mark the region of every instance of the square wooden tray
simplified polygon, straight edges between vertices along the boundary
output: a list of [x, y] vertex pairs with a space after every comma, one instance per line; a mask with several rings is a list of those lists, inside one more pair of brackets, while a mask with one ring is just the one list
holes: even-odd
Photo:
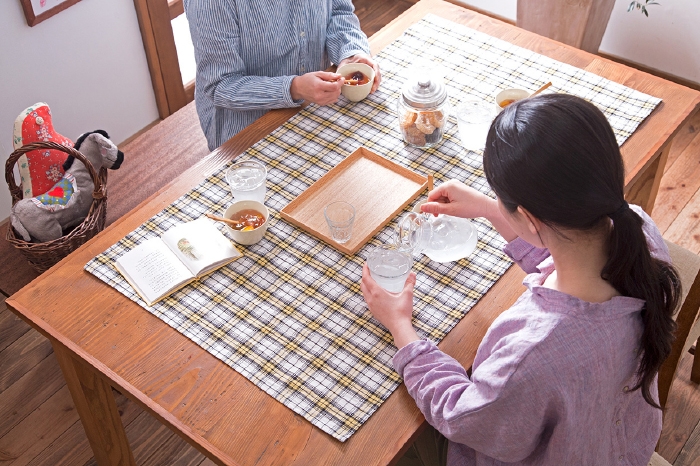
[[[354, 152], [318, 180], [305, 191], [280, 211], [281, 217], [291, 223], [301, 228], [346, 254], [354, 254], [373, 236], [426, 188], [428, 184], [427, 178], [378, 155], [364, 147], [360, 147]], [[339, 244], [332, 240], [324, 215], [324, 209], [329, 203], [342, 200], [348, 202], [354, 206], [356, 213], [351, 238], [347, 243]]]

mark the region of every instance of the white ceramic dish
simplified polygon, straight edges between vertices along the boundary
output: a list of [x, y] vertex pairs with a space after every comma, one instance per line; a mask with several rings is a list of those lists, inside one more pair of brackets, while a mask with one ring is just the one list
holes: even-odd
[[245, 209], [252, 209], [262, 213], [266, 221], [259, 227], [250, 231], [245, 231], [235, 230], [227, 225], [226, 227], [236, 243], [243, 245], [251, 245], [260, 241], [263, 237], [269, 225], [269, 211], [265, 205], [257, 201], [251, 200], [243, 200], [232, 204], [224, 211], [223, 218], [230, 219], [236, 213]]
[[511, 89], [506, 89], [499, 92], [495, 95], [494, 100], [499, 111], [503, 110], [504, 107], [500, 106], [504, 101], [509, 100], [517, 101], [522, 100], [530, 96], [531, 93], [528, 91], [523, 89], [509, 88]]
[[369, 93], [372, 87], [375, 75], [374, 69], [368, 65], [363, 63], [348, 63], [339, 67], [336, 72], [344, 77], [350, 76], [354, 72], [359, 71], [369, 78], [369, 82], [362, 85], [354, 85], [344, 84], [341, 89], [342, 94], [351, 101], [356, 102], [363, 100]]

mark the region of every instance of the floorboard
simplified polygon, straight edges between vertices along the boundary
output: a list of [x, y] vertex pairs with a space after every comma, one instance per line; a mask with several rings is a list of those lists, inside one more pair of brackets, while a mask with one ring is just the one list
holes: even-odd
[[5, 307], [4, 298], [0, 306], [0, 352], [1, 352], [23, 335], [29, 331], [30, 327], [23, 321]]
[[688, 440], [682, 450], [674, 464], [674, 466], [700, 466], [700, 422], [699, 422]]
[[29, 370], [6, 390], [0, 393], [0, 437], [3, 436], [58, 391], [62, 387], [66, 385], [55, 357], [51, 354], [39, 363]]
[[32, 330], [27, 332], [11, 344], [0, 353], [0, 394], [21, 378], [26, 372], [52, 353], [52, 347], [47, 339], [37, 332]]
[[675, 137], [669, 155], [665, 169], [665, 174], [680, 155], [700, 132], [700, 112], [696, 112], [679, 131]]
[[697, 254], [700, 254], [700, 190], [697, 190], [685, 205], [678, 215], [672, 222], [664, 234], [665, 238]]
[[[689, 140], [681, 153], [677, 154], [671, 165], [667, 165], [665, 173], [660, 186], [652, 216], [661, 232], [667, 232], [673, 223], [678, 220], [685, 219], [687, 214], [680, 215], [682, 211], [687, 207], [700, 188], [700, 132], [698, 132], [693, 139]], [[669, 237], [669, 239], [675, 242], [674, 238]], [[673, 230], [668, 233], [673, 235]]]
[[664, 415], [664, 422], [658, 450], [659, 454], [673, 464], [700, 420], [700, 390], [697, 384], [690, 381], [690, 375], [693, 359], [692, 354], [686, 353], [682, 358], [674, 380]]
[[64, 386], [0, 439], [0, 455], [12, 459], [8, 464], [12, 466], [22, 466], [27, 464], [40, 453], [74, 423], [80, 421], [74, 406], [67, 386]]

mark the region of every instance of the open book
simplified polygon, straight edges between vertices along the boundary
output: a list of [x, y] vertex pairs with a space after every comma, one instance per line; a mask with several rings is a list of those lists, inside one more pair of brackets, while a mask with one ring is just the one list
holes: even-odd
[[194, 221], [177, 225], [166, 232], [159, 238], [151, 238], [115, 260], [115, 267], [146, 302], [150, 306], [189, 283], [242, 256], [229, 240], [215, 227], [212, 221], [203, 217]]

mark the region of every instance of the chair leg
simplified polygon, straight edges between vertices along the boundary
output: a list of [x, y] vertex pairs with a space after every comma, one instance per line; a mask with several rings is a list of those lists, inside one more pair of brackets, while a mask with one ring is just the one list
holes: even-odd
[[696, 343], [696, 350], [694, 356], [693, 364], [690, 378], [692, 382], [700, 384], [700, 358], [698, 353], [700, 353], [700, 339], [699, 337]]

